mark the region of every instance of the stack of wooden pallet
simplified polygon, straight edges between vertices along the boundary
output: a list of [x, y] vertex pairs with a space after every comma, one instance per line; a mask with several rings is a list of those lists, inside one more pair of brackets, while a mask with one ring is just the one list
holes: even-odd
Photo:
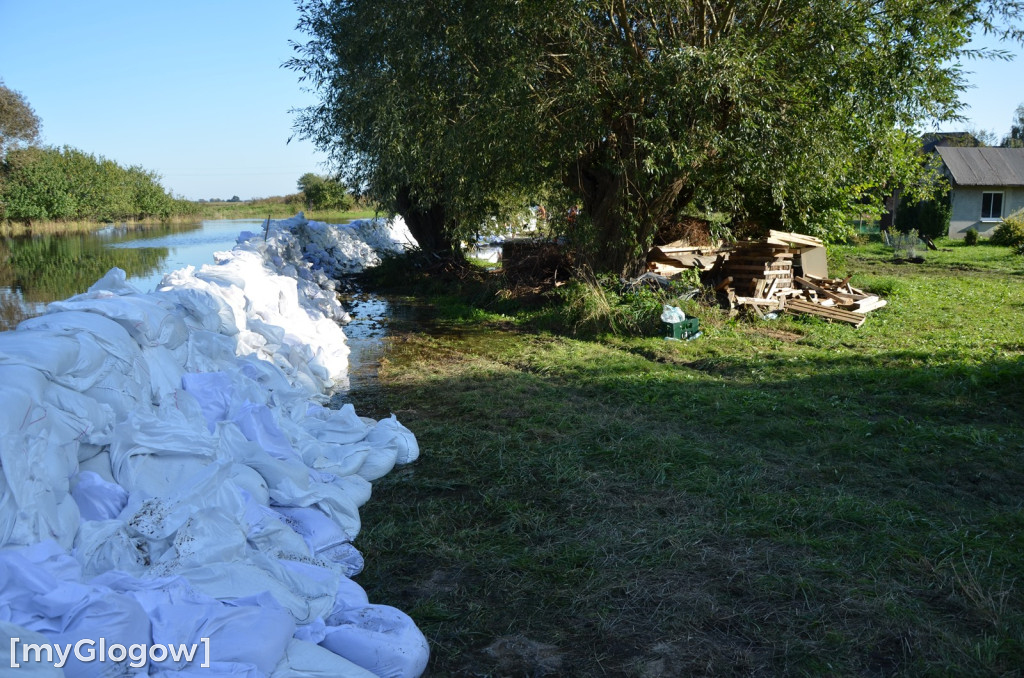
[[765, 241], [740, 242], [722, 263], [720, 269], [724, 278], [717, 288], [726, 290], [731, 304], [753, 306], [765, 309], [782, 309], [785, 300], [793, 290], [793, 254], [786, 244], [776, 244]]
[[718, 281], [717, 290], [725, 294], [725, 302], [730, 309], [748, 307], [759, 313], [775, 310], [798, 314], [814, 315], [832, 321], [847, 323], [859, 327], [864, 321], [866, 312], [885, 306], [885, 301], [849, 285], [849, 279], [834, 279], [808, 272], [821, 273], [827, 271], [822, 242], [814, 237], [772, 231], [769, 237], [758, 241], [741, 242], [723, 258], [716, 270]]

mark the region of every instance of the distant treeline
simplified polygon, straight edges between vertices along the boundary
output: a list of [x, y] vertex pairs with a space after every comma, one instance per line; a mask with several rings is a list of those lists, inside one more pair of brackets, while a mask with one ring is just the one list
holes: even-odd
[[157, 175], [138, 166], [125, 168], [110, 160], [69, 147], [33, 147], [10, 149], [0, 165], [0, 220], [28, 223], [35, 221], [85, 221], [114, 222], [195, 214], [199, 207], [193, 202], [174, 198], [161, 186]]

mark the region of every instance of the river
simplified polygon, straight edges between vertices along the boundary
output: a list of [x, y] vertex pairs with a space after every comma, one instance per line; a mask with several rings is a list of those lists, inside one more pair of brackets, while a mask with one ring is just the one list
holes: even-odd
[[[114, 266], [125, 270], [129, 283], [143, 292], [153, 291], [166, 273], [189, 265], [197, 267], [213, 263], [214, 252], [231, 249], [243, 231], [261, 232], [266, 221], [258, 219], [235, 219], [146, 226], [141, 228], [110, 226], [88, 234], [57, 236], [30, 236], [0, 239], [0, 330], [13, 329], [21, 320], [44, 313], [46, 304], [83, 292]], [[374, 379], [387, 332], [385, 320], [391, 306], [386, 300], [367, 294], [347, 294], [341, 300], [354, 319], [344, 330], [351, 353], [349, 357], [350, 385], [354, 388]]]

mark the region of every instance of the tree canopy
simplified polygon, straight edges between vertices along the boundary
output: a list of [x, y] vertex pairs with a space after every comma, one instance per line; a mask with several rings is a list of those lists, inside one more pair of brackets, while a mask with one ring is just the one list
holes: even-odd
[[1024, 104], [1020, 104], [1016, 109], [1013, 122], [1011, 126], [1010, 131], [1003, 139], [1001, 145], [1002, 147], [1017, 148], [1024, 148]]
[[308, 209], [349, 209], [352, 205], [352, 201], [342, 184], [335, 180], [312, 173], [306, 173], [299, 178], [297, 186], [303, 197]]
[[6, 87], [0, 79], [0, 159], [8, 149], [19, 143], [33, 143], [38, 139], [40, 124], [39, 119], [22, 94]]
[[885, 187], [915, 184], [922, 170], [916, 126], [926, 119], [947, 120], [955, 116], [964, 82], [957, 62], [973, 32], [998, 30], [1019, 40], [1020, 1], [920, 0], [631, 0], [441, 0], [424, 4], [397, 0], [299, 0], [300, 28], [311, 36], [288, 64], [319, 94], [320, 103], [298, 112], [296, 132], [330, 154], [344, 181], [404, 215], [415, 235], [437, 233], [427, 244], [442, 246], [478, 229], [486, 216], [540, 197], [556, 208], [583, 207], [566, 232], [598, 270], [636, 274], [657, 231], [688, 213], [725, 212], [738, 223], [803, 231], [828, 238], [843, 233], [847, 216], [880, 197]]
[[174, 198], [159, 184], [159, 176], [138, 166], [125, 168], [113, 161], [71, 148], [29, 147], [10, 150], [0, 164], [0, 219], [25, 222], [41, 220], [81, 220], [114, 221], [152, 217], [163, 217], [191, 212], [193, 208], [185, 201]]

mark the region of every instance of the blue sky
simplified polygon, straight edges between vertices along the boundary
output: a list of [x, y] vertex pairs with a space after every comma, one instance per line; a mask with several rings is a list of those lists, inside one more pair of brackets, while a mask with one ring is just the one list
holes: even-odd
[[[287, 41], [304, 39], [294, 28], [299, 16], [292, 0], [175, 0], [168, 2], [109, 0], [0, 0], [0, 76], [7, 86], [23, 93], [42, 121], [44, 143], [57, 146], [68, 145], [129, 165], [140, 165], [161, 175], [164, 188], [187, 198], [265, 197], [295, 192], [297, 179], [307, 171], [322, 172], [324, 157], [307, 142], [288, 142], [293, 118], [288, 110], [314, 103], [314, 96], [301, 90], [296, 74], [279, 66], [293, 54]], [[973, 88], [964, 93], [966, 126], [1006, 134], [1018, 104], [1024, 103], [1024, 48], [1008, 46], [1018, 56], [1013, 62], [969, 62], [963, 65]]]

